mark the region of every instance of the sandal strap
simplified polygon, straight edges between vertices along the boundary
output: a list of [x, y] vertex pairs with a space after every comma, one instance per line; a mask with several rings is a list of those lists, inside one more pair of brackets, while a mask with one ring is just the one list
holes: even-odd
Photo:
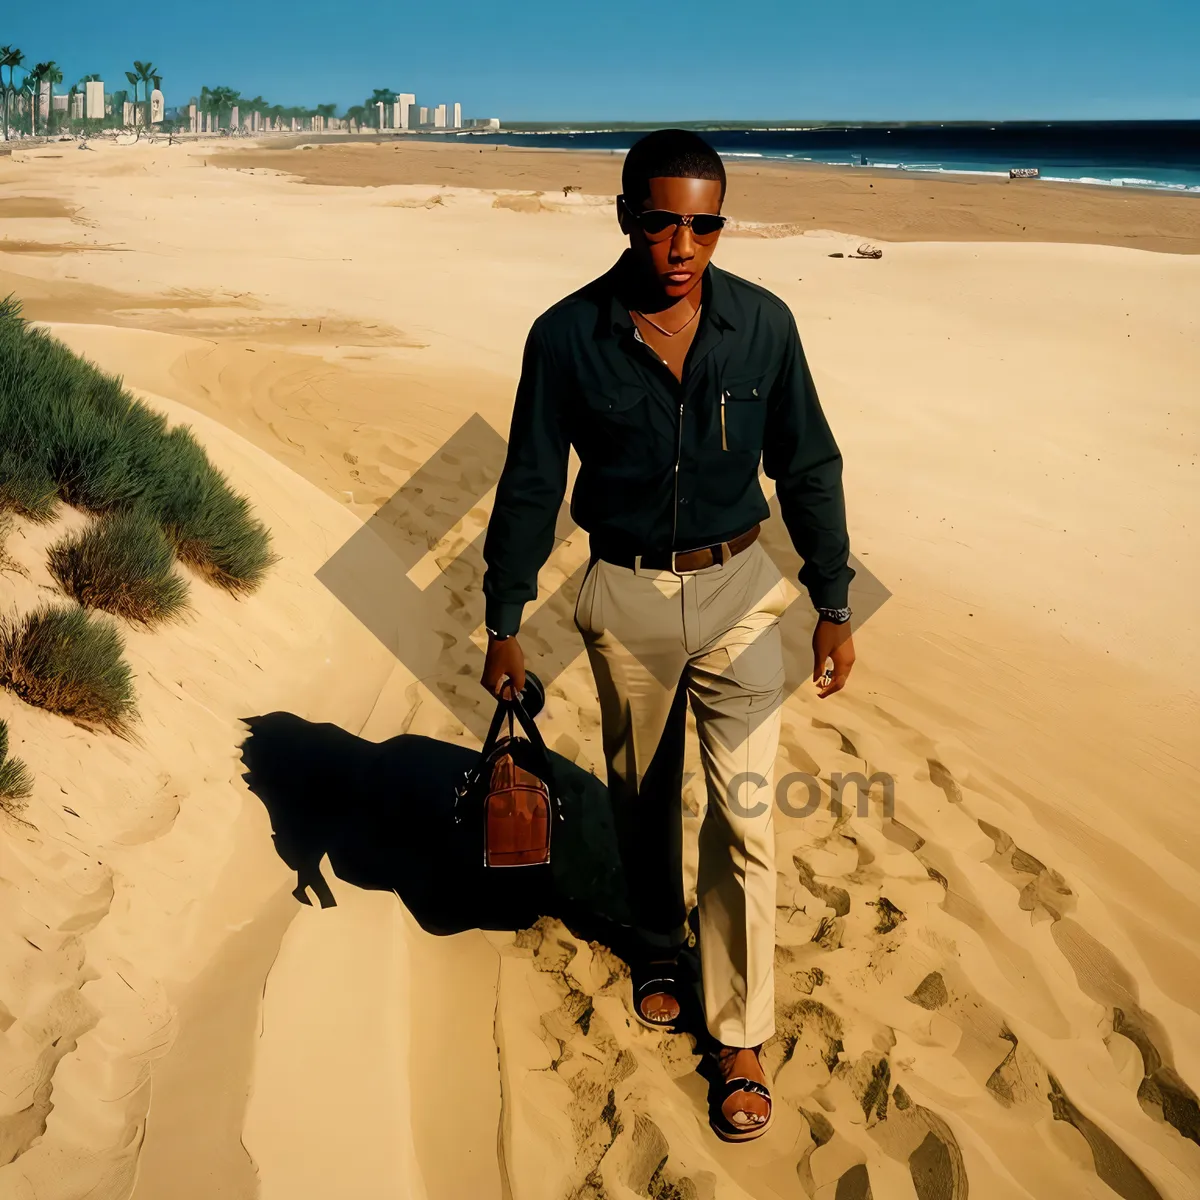
[[719, 1105], [723, 1105], [727, 1100], [739, 1092], [759, 1095], [771, 1104], [772, 1098], [770, 1092], [764, 1084], [742, 1077], [735, 1077], [726, 1081], [722, 1089], [722, 1093]]
[[[642, 994], [672, 991], [679, 986], [679, 981], [672, 977], [663, 976], [644, 979], [637, 984], [637, 993]], [[658, 987], [653, 987], [657, 984], [666, 986]]]

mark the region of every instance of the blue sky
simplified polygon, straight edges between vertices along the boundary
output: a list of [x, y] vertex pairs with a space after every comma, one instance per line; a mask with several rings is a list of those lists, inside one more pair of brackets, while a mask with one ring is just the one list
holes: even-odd
[[23, 48], [29, 63], [53, 58], [69, 83], [97, 71], [112, 88], [121, 86], [133, 59], [149, 59], [160, 68], [167, 105], [185, 102], [203, 86], [227, 85], [281, 104], [358, 103], [377, 86], [417, 93], [419, 103], [462, 102], [464, 115], [536, 120], [845, 119], [1200, 118], [1200, 0], [844, 0], [814, 4], [801, 0], [581, 3], [577, 0], [443, 0], [379, 0], [361, 6], [302, 0], [251, 0], [94, 5], [92, 0], [67, 0], [45, 5], [12, 0], [0, 15], [0, 41]]

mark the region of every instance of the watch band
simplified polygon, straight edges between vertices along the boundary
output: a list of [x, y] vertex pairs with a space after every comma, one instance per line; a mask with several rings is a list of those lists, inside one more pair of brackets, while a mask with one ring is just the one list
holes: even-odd
[[847, 606], [840, 608], [817, 608], [820, 619], [836, 624], [843, 624], [850, 620], [852, 613], [851, 608]]

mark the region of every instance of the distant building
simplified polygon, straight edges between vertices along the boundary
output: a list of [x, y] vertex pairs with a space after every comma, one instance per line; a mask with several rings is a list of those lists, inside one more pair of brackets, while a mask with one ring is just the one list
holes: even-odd
[[86, 115], [88, 119], [102, 119], [106, 115], [105, 108], [104, 85], [99, 81], [88, 81], [86, 85]]
[[436, 107], [434, 115], [434, 128], [446, 128], [447, 107], [445, 104], [441, 104]]
[[395, 128], [404, 129], [410, 128], [410, 115], [415, 103], [415, 94], [407, 93], [400, 93], [397, 100], [398, 118]]
[[427, 127], [429, 123], [429, 110], [427, 106], [419, 106], [419, 127]]
[[458, 129], [462, 127], [462, 108], [461, 103], [455, 102], [452, 108], [452, 128]]

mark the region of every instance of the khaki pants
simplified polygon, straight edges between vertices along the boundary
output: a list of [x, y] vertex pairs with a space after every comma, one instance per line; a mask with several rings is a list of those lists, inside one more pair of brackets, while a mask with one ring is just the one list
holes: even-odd
[[[685, 828], [699, 825], [695, 889], [698, 903], [704, 1002], [708, 1031], [725, 1045], [750, 1046], [764, 1042], [774, 1031], [773, 965], [775, 944], [774, 775], [785, 676], [778, 622], [787, 604], [786, 586], [762, 544], [756, 542], [726, 563], [684, 575], [593, 560], [580, 590], [574, 620], [584, 638], [599, 694], [604, 749], [623, 868], [629, 885], [635, 924], [648, 944], [678, 944], [686, 935], [683, 867]], [[708, 799], [701, 824], [684, 811], [681, 788], [687, 703], [696, 720]]]

